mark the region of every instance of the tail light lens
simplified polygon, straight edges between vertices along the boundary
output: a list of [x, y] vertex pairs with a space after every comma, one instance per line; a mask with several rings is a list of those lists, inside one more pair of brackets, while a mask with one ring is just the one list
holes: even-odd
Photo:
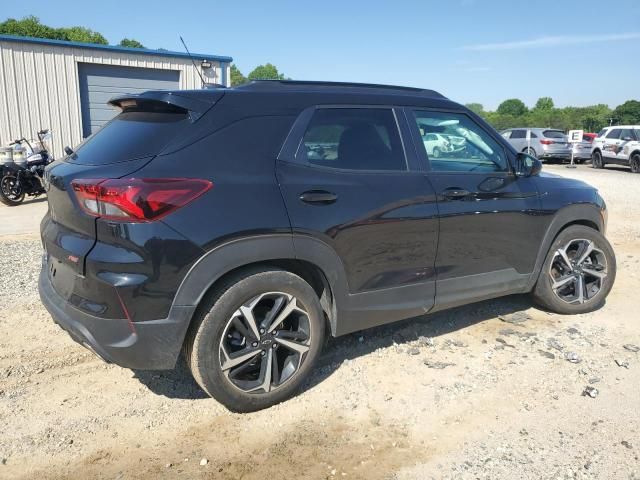
[[552, 140], [547, 140], [543, 139], [539, 141], [541, 142], [540, 143], [544, 145], [551, 145], [556, 143], [556, 142]]
[[213, 186], [210, 181], [200, 179], [180, 178], [130, 178], [126, 179], [77, 179], [72, 181], [72, 188], [83, 210], [90, 215], [107, 219], [131, 222], [147, 222], [156, 220], [184, 206], [209, 190]]

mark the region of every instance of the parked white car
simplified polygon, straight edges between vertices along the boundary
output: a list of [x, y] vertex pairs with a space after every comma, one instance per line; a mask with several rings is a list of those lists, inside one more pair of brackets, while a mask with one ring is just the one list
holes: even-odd
[[423, 136], [423, 142], [427, 151], [427, 155], [436, 158], [440, 158], [444, 154], [452, 152], [454, 149], [452, 144], [448, 137], [442, 134], [436, 133], [428, 133]]
[[640, 126], [636, 125], [609, 126], [598, 133], [598, 137], [593, 141], [592, 152], [592, 164], [594, 168], [604, 168], [606, 164], [616, 164], [630, 167], [633, 173], [640, 173]]

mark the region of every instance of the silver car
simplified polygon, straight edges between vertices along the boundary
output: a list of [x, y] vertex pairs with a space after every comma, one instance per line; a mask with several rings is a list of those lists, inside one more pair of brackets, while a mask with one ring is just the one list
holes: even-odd
[[[572, 147], [563, 131], [555, 129], [541, 128], [513, 128], [501, 132], [502, 136], [518, 151], [527, 153], [542, 160], [570, 160], [572, 151]], [[531, 133], [530, 145], [526, 138], [528, 129]]]

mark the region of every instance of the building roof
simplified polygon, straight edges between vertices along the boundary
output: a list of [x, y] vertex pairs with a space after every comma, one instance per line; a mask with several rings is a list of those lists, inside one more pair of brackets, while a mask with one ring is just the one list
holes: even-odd
[[[6, 41], [28, 43], [48, 45], [70, 48], [81, 48], [108, 51], [123, 53], [161, 56], [177, 58], [191, 58], [186, 52], [180, 52], [164, 50], [156, 50], [144, 48], [135, 48], [79, 42], [28, 37], [0, 34], [0, 41]], [[191, 55], [196, 61], [201, 60], [206, 60], [229, 63], [233, 61], [233, 57], [210, 54], [192, 53]]]

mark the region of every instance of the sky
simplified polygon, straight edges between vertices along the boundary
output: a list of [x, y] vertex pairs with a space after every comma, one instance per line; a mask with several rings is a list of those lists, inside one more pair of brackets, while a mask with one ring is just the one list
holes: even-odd
[[99, 2], [82, 0], [31, 1], [0, 0], [2, 17], [39, 16], [42, 22], [55, 27], [81, 25], [102, 33], [114, 45], [124, 37], [135, 38], [149, 48], [183, 50], [178, 35], [183, 36], [192, 52], [228, 55], [246, 76], [256, 65], [270, 62], [291, 79], [368, 82], [411, 86], [434, 89], [460, 103], [479, 102], [492, 111], [506, 98], [520, 98], [531, 107], [540, 96], [551, 96], [557, 106], [580, 106], [604, 103], [614, 107], [627, 100], [640, 98], [640, 0], [530, 0], [526, 2], [514, 0], [328, 0], [196, 1], [140, 0]]

